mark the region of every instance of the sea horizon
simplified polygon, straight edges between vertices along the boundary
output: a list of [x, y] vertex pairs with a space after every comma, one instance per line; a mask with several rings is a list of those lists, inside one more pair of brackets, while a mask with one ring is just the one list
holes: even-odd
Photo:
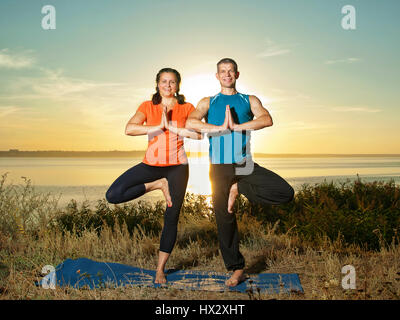
[[[11, 183], [15, 185], [24, 185], [23, 179], [28, 179], [38, 192], [56, 195], [62, 195], [59, 202], [63, 206], [74, 198], [78, 203], [87, 200], [94, 206], [98, 200], [104, 199], [105, 193], [108, 188], [115, 179], [126, 170], [142, 161], [143, 157], [138, 155], [130, 157], [0, 157], [0, 176], [8, 172], [6, 184]], [[390, 157], [386, 155], [374, 156], [363, 155], [358, 157], [300, 157], [261, 157], [256, 153], [253, 160], [260, 165], [282, 176], [297, 192], [304, 183], [311, 185], [325, 181], [339, 183], [355, 180], [359, 178], [364, 182], [382, 181], [387, 182], [393, 179], [396, 184], [400, 184], [400, 154], [396, 157]], [[196, 194], [211, 195], [211, 185], [209, 181], [209, 162], [205, 154], [203, 157], [189, 157], [189, 178], [187, 191]], [[155, 191], [137, 199], [151, 201], [162, 200], [162, 193]]]
[[[11, 149], [7, 150], [0, 150], [0, 157], [76, 157], [80, 158], [85, 156], [102, 158], [103, 157], [119, 157], [140, 156], [144, 156], [146, 150], [68, 150], [28, 150]], [[331, 157], [400, 157], [400, 153], [268, 153], [252, 152], [252, 157]], [[186, 152], [189, 157], [200, 157], [207, 156], [209, 152]]]

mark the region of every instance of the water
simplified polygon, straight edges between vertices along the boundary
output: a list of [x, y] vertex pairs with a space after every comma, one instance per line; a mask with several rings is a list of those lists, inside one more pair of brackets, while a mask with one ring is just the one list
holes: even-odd
[[[40, 192], [51, 193], [60, 197], [59, 204], [64, 207], [72, 198], [80, 202], [87, 200], [93, 206], [97, 200], [104, 198], [105, 193], [109, 186], [118, 176], [131, 167], [141, 162], [142, 158], [131, 159], [127, 158], [5, 158], [0, 158], [0, 175], [9, 172], [6, 183], [20, 184], [24, 183], [22, 176], [30, 179], [36, 190]], [[347, 180], [356, 180], [358, 174], [363, 182], [378, 181], [388, 181], [393, 178], [396, 184], [400, 184], [400, 157], [352, 157], [302, 158], [254, 158], [258, 164], [271, 170], [283, 177], [297, 190], [305, 183], [313, 184], [325, 181], [343, 182]], [[208, 177], [209, 166], [207, 158], [189, 158], [190, 172], [187, 191], [207, 195], [211, 194], [211, 187]], [[145, 195], [140, 199], [152, 201], [162, 199], [162, 192], [156, 191]]]

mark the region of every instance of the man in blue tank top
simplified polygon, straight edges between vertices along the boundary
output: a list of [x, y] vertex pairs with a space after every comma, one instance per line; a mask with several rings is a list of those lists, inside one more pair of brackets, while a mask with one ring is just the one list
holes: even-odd
[[294, 196], [294, 190], [283, 178], [268, 169], [261, 167], [253, 161], [250, 150], [250, 132], [271, 126], [273, 124], [271, 116], [256, 96], [239, 93], [236, 89], [236, 81], [239, 76], [238, 68], [236, 62], [229, 58], [224, 58], [217, 63], [217, 71], [216, 76], [221, 86], [221, 92], [214, 96], [203, 98], [187, 120], [186, 127], [195, 131], [208, 134], [210, 145], [209, 153], [210, 159], [210, 178], [212, 185], [212, 197], [218, 232], [220, 249], [226, 268], [234, 274], [226, 281], [226, 286], [235, 286], [246, 279], [244, 272], [245, 260], [239, 250], [239, 237], [236, 218], [233, 212], [234, 203], [238, 194], [243, 194], [251, 202], [274, 205], [290, 202]]

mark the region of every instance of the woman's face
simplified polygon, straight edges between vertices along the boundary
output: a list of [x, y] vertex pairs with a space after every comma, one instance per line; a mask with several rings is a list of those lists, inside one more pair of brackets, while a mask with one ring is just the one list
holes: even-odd
[[164, 72], [160, 75], [160, 79], [157, 86], [158, 86], [159, 90], [161, 96], [166, 97], [170, 97], [174, 96], [178, 89], [178, 85], [176, 77], [174, 73], [168, 72]]

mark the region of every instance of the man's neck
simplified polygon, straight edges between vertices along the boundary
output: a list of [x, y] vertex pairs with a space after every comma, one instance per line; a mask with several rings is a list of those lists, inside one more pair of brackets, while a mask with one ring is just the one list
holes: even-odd
[[227, 88], [223, 87], [221, 89], [221, 93], [225, 95], [233, 95], [237, 93], [237, 91], [235, 87], [231, 88]]

